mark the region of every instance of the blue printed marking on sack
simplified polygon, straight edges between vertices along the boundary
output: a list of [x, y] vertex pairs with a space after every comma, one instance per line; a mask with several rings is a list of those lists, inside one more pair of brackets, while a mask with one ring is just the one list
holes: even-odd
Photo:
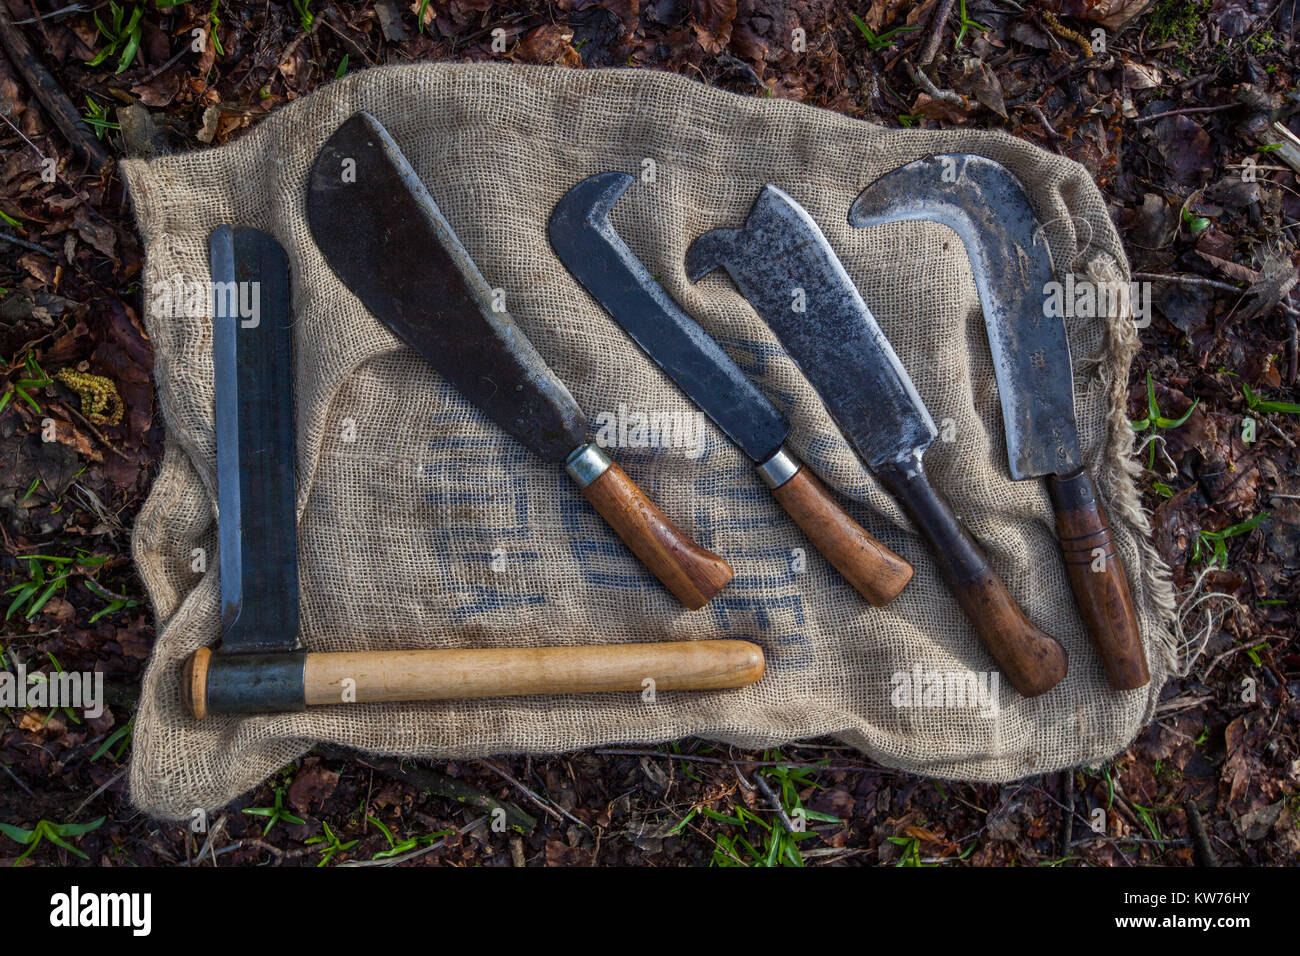
[[[725, 592], [714, 598], [710, 605], [721, 629], [729, 636], [752, 640], [764, 648], [769, 673], [790, 673], [803, 670], [813, 665], [813, 651], [811, 642], [801, 628], [807, 625], [802, 596], [795, 594], [772, 596], [729, 594]], [[752, 578], [740, 582], [741, 588], [770, 587], [769, 583]], [[795, 629], [785, 629], [780, 622], [792, 620]], [[738, 583], [734, 578], [732, 588]]]
[[779, 345], [747, 339], [728, 337], [715, 337], [720, 346], [750, 378], [764, 383], [761, 390], [777, 409], [786, 414], [796, 401], [793, 393], [780, 390], [774, 390], [764, 382], [771, 373], [771, 363], [787, 357], [785, 350]]
[[546, 604], [546, 598], [540, 594], [518, 594], [505, 592], [499, 588], [474, 585], [473, 590], [476, 595], [475, 601], [452, 610], [452, 618], [460, 623], [480, 614], [488, 614], [503, 610], [514, 610], [522, 607]]
[[[510, 549], [503, 556], [502, 541], [520, 541], [535, 533], [529, 518], [530, 487], [525, 469], [518, 467], [523, 454], [516, 444], [497, 435], [473, 436], [460, 431], [429, 440], [430, 459], [420, 465], [420, 475], [430, 486], [424, 497], [435, 517], [428, 530], [431, 541], [431, 554], [439, 555], [453, 567], [460, 564], [493, 572], [492, 562], [504, 558], [511, 570], [538, 565], [543, 560], [539, 551]], [[453, 619], [460, 623], [474, 617], [546, 603], [546, 594], [527, 587], [532, 574], [502, 574], [500, 584], [462, 583], [457, 590], [471, 592], [474, 597], [449, 610]], [[495, 520], [483, 525], [483, 504], [502, 497], [509, 505], [512, 521]], [[453, 411], [434, 415], [435, 423], [458, 424], [462, 419]], [[486, 485], [483, 474], [501, 474], [505, 478]]]

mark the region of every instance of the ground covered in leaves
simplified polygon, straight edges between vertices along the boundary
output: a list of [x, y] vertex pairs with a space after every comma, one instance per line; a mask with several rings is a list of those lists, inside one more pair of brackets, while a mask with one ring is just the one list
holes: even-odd
[[[0, 531], [5, 585], [4, 667], [42, 671], [99, 669], [107, 677], [109, 708], [96, 720], [56, 710], [0, 710], [0, 863], [213, 864], [795, 864], [1295, 864], [1300, 858], [1300, 657], [1296, 644], [1300, 573], [1300, 421], [1296, 291], [1300, 210], [1297, 90], [1296, 0], [947, 0], [835, 3], [828, 0], [564, 0], [557, 4], [448, 0], [203, 2], [5, 0], [9, 54], [0, 58], [0, 438]], [[1187, 675], [1168, 684], [1154, 724], [1108, 766], [999, 786], [942, 783], [877, 768], [834, 742], [811, 742], [776, 753], [741, 753], [690, 740], [653, 750], [599, 750], [552, 758], [413, 764], [321, 750], [223, 811], [202, 834], [140, 817], [124, 798], [134, 699], [154, 631], [129, 555], [129, 530], [159, 461], [162, 433], [151, 382], [151, 348], [140, 324], [140, 253], [122, 183], [105, 157], [216, 145], [240, 135], [281, 104], [366, 65], [425, 60], [509, 59], [566, 68], [630, 66], [673, 71], [747, 95], [792, 98], [886, 125], [1000, 128], [1083, 163], [1107, 196], [1137, 277], [1152, 283], [1153, 308], [1130, 388], [1156, 545], [1173, 570], [1185, 640], [1202, 651]], [[24, 79], [9, 41], [17, 33], [50, 75], [46, 93], [82, 117], [64, 130]]]

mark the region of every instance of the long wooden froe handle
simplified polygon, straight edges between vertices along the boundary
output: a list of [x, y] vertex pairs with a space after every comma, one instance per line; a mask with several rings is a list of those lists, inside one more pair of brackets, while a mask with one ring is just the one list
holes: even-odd
[[944, 496], [930, 484], [918, 457], [903, 465], [880, 467], [874, 473], [907, 510], [920, 531], [926, 537], [941, 572], [962, 609], [1012, 685], [1026, 697], [1041, 695], [1061, 681], [1067, 672], [1067, 653], [1055, 639], [1030, 623], [993, 568], [983, 550], [960, 523]]
[[703, 608], [732, 578], [735, 572], [725, 560], [702, 547], [674, 525], [620, 467], [594, 445], [583, 445], [570, 456], [566, 468], [579, 485], [584, 496], [637, 557], [688, 609]]
[[[626, 691], [712, 690], [744, 687], [760, 679], [766, 665], [761, 647], [739, 639], [697, 641], [594, 646], [272, 654], [251, 655], [223, 653], [201, 648], [187, 661], [183, 683], [184, 702], [196, 720], [213, 713], [282, 711], [329, 704]], [[281, 684], [298, 683], [291, 694], [277, 689], [274, 699], [259, 697], [259, 685], [282, 670]]]
[[787, 469], [794, 468], [793, 475], [780, 475], [780, 484], [771, 485], [764, 463], [759, 470], [778, 502], [804, 532], [820, 552], [871, 605], [882, 606], [893, 600], [911, 580], [914, 570], [910, 564], [861, 527], [838, 503], [810, 470], [788, 453], [783, 452]]
[[1048, 486], [1054, 508], [1060, 545], [1073, 592], [1111, 686], [1118, 690], [1132, 690], [1148, 684], [1150, 676], [1126, 574], [1110, 533], [1105, 512], [1098, 498], [1094, 483], [1085, 470], [1066, 476], [1049, 475]]

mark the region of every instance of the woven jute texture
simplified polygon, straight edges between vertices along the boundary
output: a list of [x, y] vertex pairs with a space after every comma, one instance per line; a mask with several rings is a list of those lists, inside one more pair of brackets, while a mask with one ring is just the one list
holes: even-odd
[[[1060, 274], [1126, 279], [1128, 266], [1099, 192], [1080, 166], [999, 133], [888, 130], [787, 101], [743, 98], [663, 73], [437, 64], [367, 70], [283, 108], [229, 146], [124, 165], [146, 252], [145, 284], [207, 280], [207, 233], [220, 222], [253, 225], [274, 234], [289, 253], [293, 276], [301, 633], [309, 651], [580, 644], [745, 637], [765, 648], [768, 672], [756, 686], [727, 692], [602, 695], [326, 707], [282, 715], [192, 720], [181, 705], [180, 672], [189, 653], [220, 641], [211, 317], [147, 316], [168, 443], [160, 473], [137, 523], [133, 553], [157, 613], [158, 639], [144, 679], [130, 776], [132, 800], [147, 813], [170, 819], [225, 804], [322, 740], [387, 754], [429, 757], [555, 752], [615, 742], [654, 742], [694, 735], [754, 748], [831, 733], [887, 766], [943, 777], [998, 781], [1103, 759], [1121, 750], [1147, 721], [1175, 660], [1167, 627], [1173, 596], [1135, 493], [1123, 391], [1137, 336], [1129, 316], [1068, 319], [1083, 456], [1102, 491], [1135, 598], [1153, 675], [1146, 689], [1121, 694], [1109, 690], [1068, 588], [1044, 483], [1010, 481], [996, 383], [970, 267], [954, 233], [918, 222], [855, 231], [845, 221], [856, 192], [883, 172], [933, 151], [981, 153], [1005, 164], [1027, 185]], [[694, 420], [695, 409], [561, 266], [548, 244], [546, 225], [555, 202], [582, 177], [622, 169], [638, 177], [611, 216], [633, 251], [791, 419], [791, 443], [867, 529], [916, 565], [915, 580], [888, 608], [871, 608], [831, 568], [761, 486], [750, 462], [710, 423], [701, 424], [701, 448], [613, 448], [622, 466], [687, 533], [734, 565], [737, 577], [705, 610], [686, 612], [622, 546], [559, 468], [536, 459], [494, 426], [373, 318], [331, 272], [312, 241], [304, 211], [308, 170], [325, 138], [359, 108], [385, 124], [509, 311], [598, 427], [602, 413], [635, 426], [637, 413]], [[993, 663], [940, 579], [923, 541], [854, 455], [814, 392], [723, 273], [691, 285], [682, 264], [690, 240], [714, 226], [741, 224], [760, 188], [771, 181], [790, 193], [820, 224], [896, 349], [941, 430], [926, 464], [1030, 618], [1065, 644], [1070, 676], [1049, 694], [1026, 700], [1002, 680], [994, 708], [899, 706], [900, 675], [993, 670]]]

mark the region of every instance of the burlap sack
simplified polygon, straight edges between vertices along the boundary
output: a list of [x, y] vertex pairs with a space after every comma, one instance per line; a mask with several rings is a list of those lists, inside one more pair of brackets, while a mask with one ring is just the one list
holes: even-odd
[[[695, 735], [753, 748], [832, 733], [884, 765], [936, 776], [997, 781], [1098, 760], [1120, 751], [1148, 719], [1174, 659], [1166, 624], [1173, 596], [1135, 493], [1123, 391], [1137, 336], [1125, 316], [1069, 322], [1083, 454], [1103, 492], [1133, 590], [1154, 676], [1142, 691], [1110, 692], [1070, 595], [1043, 483], [1010, 481], [997, 393], [978, 301], [961, 244], [944, 228], [922, 222], [855, 231], [845, 219], [857, 191], [884, 171], [935, 150], [980, 152], [1007, 164], [1029, 187], [1059, 269], [1117, 277], [1128, 267], [1099, 192], [1078, 165], [1001, 134], [883, 129], [787, 101], [742, 98], [664, 73], [436, 64], [367, 70], [282, 109], [228, 147], [123, 164], [146, 252], [145, 289], [176, 276], [207, 279], [206, 235], [219, 222], [250, 224], [275, 234], [293, 264], [302, 635], [308, 650], [505, 646], [745, 637], [765, 648], [769, 670], [760, 684], [735, 692], [663, 693], [650, 705], [634, 694], [329, 707], [282, 715], [192, 721], [180, 703], [180, 665], [194, 649], [220, 641], [210, 318], [147, 317], [168, 441], [160, 473], [135, 528], [134, 555], [158, 616], [158, 640], [144, 679], [130, 776], [132, 801], [151, 815], [172, 818], [225, 803], [322, 740], [389, 754], [429, 757], [562, 751], [614, 742], [652, 742]], [[579, 179], [611, 168], [641, 174], [653, 159], [656, 182], [633, 187], [612, 213], [616, 227], [647, 266], [790, 417], [793, 448], [838, 492], [860, 523], [916, 565], [915, 581], [888, 608], [871, 608], [832, 570], [760, 485], [750, 462], [709, 423], [699, 458], [681, 449], [616, 449], [616, 458], [675, 521], [736, 568], [735, 581], [703, 611], [687, 612], [626, 551], [560, 470], [534, 458], [493, 426], [375, 320], [335, 278], [312, 242], [303, 208], [309, 167], [325, 137], [358, 108], [386, 124], [491, 284], [505, 288], [510, 312], [594, 420], [602, 412], [693, 414], [694, 408], [563, 269], [545, 231], [552, 205]], [[851, 452], [814, 392], [722, 273], [690, 285], [682, 258], [692, 238], [717, 225], [739, 225], [763, 183], [777, 183], [807, 207], [836, 247], [949, 440], [934, 443], [927, 465], [1032, 620], [1060, 639], [1070, 654], [1070, 676], [1050, 693], [1029, 701], [1002, 682], [996, 715], [969, 709], [895, 706], [895, 673], [993, 667], [915, 532]], [[195, 548], [212, 557], [194, 572]]]

